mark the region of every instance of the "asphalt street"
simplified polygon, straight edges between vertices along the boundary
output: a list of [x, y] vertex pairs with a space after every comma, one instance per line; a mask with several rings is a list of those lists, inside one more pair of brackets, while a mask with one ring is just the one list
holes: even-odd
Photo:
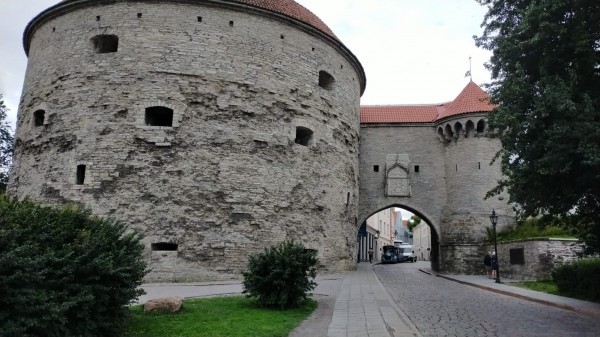
[[429, 267], [429, 262], [374, 265], [373, 270], [387, 291], [392, 297], [397, 305], [412, 321], [423, 336], [437, 337], [441, 336], [474, 337], [492, 336], [497, 337], [541, 336], [547, 337], [558, 336], [600, 337], [600, 319], [598, 318], [480, 289], [421, 272], [418, 268]]

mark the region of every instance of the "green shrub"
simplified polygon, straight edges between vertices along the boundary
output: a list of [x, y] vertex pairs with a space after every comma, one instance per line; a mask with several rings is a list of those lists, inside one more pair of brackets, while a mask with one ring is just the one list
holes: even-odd
[[553, 272], [553, 278], [557, 285], [559, 291], [573, 297], [593, 301], [600, 301], [600, 287], [597, 286], [600, 284], [600, 258], [587, 258], [576, 261], [572, 263], [563, 265], [557, 268]]
[[[530, 218], [519, 222], [515, 227], [507, 228], [498, 232], [497, 239], [503, 241], [524, 239], [537, 238], [559, 237], [562, 238], [575, 238], [573, 231], [568, 229], [561, 225], [557, 219], [556, 221], [547, 223], [536, 218]], [[490, 227], [486, 228], [489, 242], [493, 240], [493, 231]]]
[[249, 297], [255, 297], [263, 307], [274, 307], [285, 308], [296, 307], [307, 298], [307, 292], [313, 290], [316, 285], [315, 281], [317, 260], [316, 251], [305, 249], [302, 244], [296, 243], [292, 240], [283, 242], [264, 250], [264, 252], [250, 255], [249, 260], [248, 271], [243, 273], [243, 292]]
[[144, 292], [139, 287], [146, 272], [146, 265], [142, 258], [143, 246], [137, 233], [127, 233], [125, 225], [116, 221], [92, 216], [89, 211], [83, 211], [74, 207], [54, 208], [41, 206], [31, 201], [19, 201], [0, 195], [0, 336], [116, 336], [124, 323], [128, 310], [127, 305]]

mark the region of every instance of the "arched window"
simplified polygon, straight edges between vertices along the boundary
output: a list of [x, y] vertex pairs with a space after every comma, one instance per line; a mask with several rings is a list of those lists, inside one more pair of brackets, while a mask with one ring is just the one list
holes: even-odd
[[465, 137], [467, 137], [472, 136], [475, 129], [475, 126], [473, 122], [474, 121], [468, 120], [466, 124], [465, 131]]
[[152, 107], [147, 107], [145, 110], [145, 124], [149, 126], [159, 126], [172, 127], [173, 123], [173, 110], [169, 108], [161, 106], [154, 106]]
[[476, 130], [478, 134], [484, 133], [486, 125], [485, 120], [481, 119], [482, 120], [479, 120], [477, 124], [477, 128]]
[[443, 128], [441, 126], [437, 128], [439, 129], [438, 130], [437, 132], [439, 137], [441, 141], [447, 141], [446, 137], [445, 137]]
[[296, 128], [296, 132], [295, 143], [300, 145], [307, 146], [311, 145], [313, 138], [313, 131], [305, 127], [299, 126]]
[[335, 81], [334, 77], [332, 75], [325, 71], [319, 71], [319, 80], [318, 85], [323, 88], [328, 90], [332, 90], [334, 85]]
[[92, 38], [92, 41], [94, 49], [97, 53], [110, 53], [117, 52], [118, 46], [118, 36], [114, 35], [97, 35]]
[[454, 131], [456, 135], [458, 138], [463, 131], [463, 127], [461, 123], [460, 122], [456, 122], [454, 125]]
[[41, 110], [36, 110], [33, 114], [33, 122], [34, 126], [38, 127], [44, 125], [45, 119], [45, 110], [39, 109]]
[[446, 124], [445, 129], [445, 135], [448, 140], [450, 140], [454, 137], [454, 133], [451, 126], [448, 124]]

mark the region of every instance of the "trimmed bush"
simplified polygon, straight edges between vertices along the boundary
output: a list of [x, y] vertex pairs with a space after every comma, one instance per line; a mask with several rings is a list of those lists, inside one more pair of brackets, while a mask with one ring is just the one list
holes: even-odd
[[74, 207], [53, 208], [41, 206], [31, 201], [19, 201], [0, 195], [0, 336], [117, 336], [127, 316], [128, 310], [127, 305], [144, 292], [139, 287], [146, 272], [146, 266], [142, 257], [143, 247], [137, 234], [127, 232], [124, 224], [114, 220], [100, 218]]
[[600, 287], [597, 286], [600, 284], [600, 258], [588, 258], [575, 261], [575, 262], [563, 265], [557, 268], [553, 272], [553, 278], [560, 292], [576, 298], [592, 301], [600, 301]]
[[264, 250], [264, 252], [250, 255], [249, 260], [248, 271], [243, 273], [243, 292], [249, 297], [254, 297], [263, 307], [278, 307], [282, 309], [299, 306], [301, 302], [307, 298], [307, 292], [312, 291], [317, 284], [313, 281], [316, 276], [316, 266], [318, 262], [316, 251], [306, 249], [302, 244], [296, 243], [292, 240], [283, 242]]

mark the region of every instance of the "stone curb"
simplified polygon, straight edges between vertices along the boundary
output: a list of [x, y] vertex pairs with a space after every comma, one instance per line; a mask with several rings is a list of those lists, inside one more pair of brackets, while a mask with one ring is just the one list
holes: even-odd
[[559, 303], [554, 301], [537, 298], [518, 293], [500, 289], [493, 287], [483, 285], [457, 279], [447, 275], [436, 274], [420, 269], [418, 269], [422, 272], [459, 283], [490, 291], [501, 294], [538, 303], [541, 304], [555, 307], [594, 317], [600, 317], [600, 311], [592, 310], [575, 306], [569, 304], [563, 303]]

